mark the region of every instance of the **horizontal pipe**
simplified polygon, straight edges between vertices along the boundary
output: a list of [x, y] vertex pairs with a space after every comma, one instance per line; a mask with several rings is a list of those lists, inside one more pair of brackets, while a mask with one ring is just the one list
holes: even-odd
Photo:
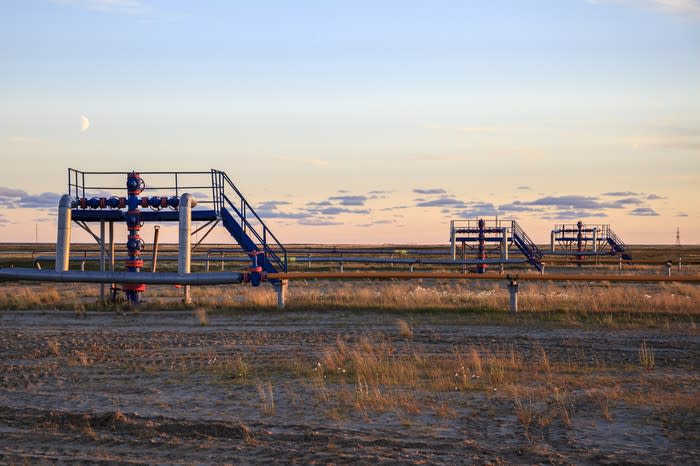
[[[447, 265], [454, 264], [458, 265], [467, 264], [475, 265], [476, 264], [515, 264], [526, 263], [527, 259], [511, 259], [507, 260], [493, 259], [486, 259], [482, 260], [474, 259], [461, 260], [421, 259], [392, 258], [334, 257], [308, 257], [298, 256], [289, 258], [289, 262], [327, 262], [368, 263], [404, 264]], [[191, 261], [232, 262], [250, 262], [250, 257], [218, 257], [213, 255], [211, 256], [193, 256]], [[93, 256], [72, 256], [69, 261], [76, 262], [94, 262], [99, 261], [99, 257]], [[50, 256], [37, 256], [34, 260], [38, 262], [55, 260], [55, 256]], [[173, 256], [158, 256], [158, 261], [177, 261], [179, 257]], [[143, 260], [152, 260], [152, 256], [140, 255]], [[115, 260], [126, 260], [126, 257], [115, 257]]]
[[[526, 263], [527, 259], [488, 259], [480, 260], [476, 259], [458, 260], [440, 259], [382, 258], [324, 257], [311, 257], [298, 256], [289, 258], [289, 263], [317, 262], [380, 263], [438, 265], [463, 265], [492, 264], [496, 265], [503, 264], [517, 264]], [[235, 262], [246, 263], [250, 262], [250, 257], [223, 257], [212, 255], [208, 256], [192, 256], [192, 262], [203, 262], [208, 260], [212, 262]], [[582, 263], [616, 264], [620, 262], [618, 257], [607, 254], [599, 254], [597, 261], [593, 259], [594, 254], [584, 252], [579, 255], [587, 256]], [[547, 254], [546, 263], [551, 264], [556, 262], [564, 264], [572, 262], [582, 262], [575, 259], [577, 251], [565, 254]], [[70, 262], [98, 262], [100, 258], [94, 254], [98, 252], [91, 252], [89, 256], [74, 255], [70, 257]], [[666, 265], [668, 261], [636, 260], [624, 260], [625, 264], [636, 265]], [[55, 261], [55, 255], [44, 255], [33, 258], [35, 262]], [[158, 256], [158, 261], [173, 262], [178, 260], [177, 256]], [[687, 260], [683, 259], [683, 265], [699, 265], [700, 261]], [[151, 255], [141, 255], [142, 259], [148, 261], [153, 260]], [[126, 260], [126, 256], [116, 256], [115, 261]]]
[[14, 281], [18, 280], [71, 283], [128, 283], [162, 285], [204, 285], [237, 284], [243, 282], [243, 273], [234, 272], [198, 273], [190, 274], [183, 274], [163, 272], [154, 273], [144, 272], [139, 273], [129, 272], [96, 272], [66, 271], [60, 272], [48, 270], [42, 270], [23, 268], [1, 268], [0, 273], [0, 281]]
[[666, 275], [614, 275], [592, 274], [549, 274], [545, 275], [535, 274], [510, 275], [496, 274], [489, 274], [437, 272], [347, 272], [343, 273], [335, 272], [288, 272], [284, 273], [268, 273], [266, 278], [279, 280], [288, 279], [466, 279], [489, 280], [501, 280], [513, 278], [519, 281], [566, 281], [637, 282], [667, 282], [700, 283], [700, 275], [676, 276], [670, 277]]

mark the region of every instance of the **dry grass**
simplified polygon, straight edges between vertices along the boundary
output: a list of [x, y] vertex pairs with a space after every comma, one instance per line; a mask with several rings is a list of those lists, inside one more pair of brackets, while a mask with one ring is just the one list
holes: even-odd
[[[337, 340], [335, 345], [327, 349], [311, 370], [301, 373], [310, 383], [321, 404], [343, 405], [347, 408], [354, 407], [364, 412], [398, 410], [408, 413], [414, 413], [428, 408], [419, 406], [417, 400], [427, 393], [444, 393], [458, 391], [486, 391], [503, 390], [507, 393], [515, 392], [523, 381], [551, 384], [551, 365], [545, 356], [526, 363], [522, 355], [514, 348], [502, 348], [472, 347], [463, 352], [459, 350], [450, 355], [427, 354], [422, 347], [415, 347], [408, 340], [398, 348], [387, 334], [362, 335], [357, 341]], [[554, 388], [551, 397], [563, 413], [565, 397]], [[442, 405], [441, 411], [447, 413], [450, 408]], [[568, 413], [561, 417], [569, 419]]]
[[406, 321], [402, 319], [398, 319], [396, 322], [396, 326], [399, 334], [401, 337], [409, 339], [413, 337], [413, 332], [410, 326]]
[[53, 339], [51, 339], [47, 341], [47, 348], [50, 354], [54, 356], [60, 356], [61, 353], [60, 348], [60, 344], [57, 340]]
[[200, 325], [200, 326], [204, 326], [208, 325], [209, 321], [207, 311], [204, 307], [199, 307], [194, 310], [194, 315], [198, 321]]
[[[633, 405], [652, 407], [662, 413], [681, 408], [697, 410], [697, 402], [687, 397], [685, 401], [677, 398], [671, 402], [665, 394], [669, 376], [647, 379], [640, 378], [639, 367], [629, 366], [609, 367], [588, 359], [584, 352], [575, 360], [553, 362], [544, 347], [536, 345], [529, 351], [527, 359], [516, 347], [474, 346], [462, 349], [456, 348], [452, 354], [434, 354], [410, 340], [396, 339], [384, 334], [367, 334], [356, 340], [338, 339], [308, 370], [297, 370], [296, 374], [312, 388], [318, 406], [326, 413], [334, 412], [333, 417], [356, 410], [366, 415], [371, 412], [399, 412], [405, 415], [428, 411], [447, 416], [455, 410], [447, 404], [428, 401], [441, 398], [440, 393], [479, 392], [511, 401], [515, 415], [528, 436], [554, 423], [565, 428], [573, 423], [579, 410], [598, 413], [604, 420], [611, 421], [618, 406]], [[623, 388], [620, 384], [621, 380], [640, 382]]]
[[[290, 283], [288, 301], [290, 309], [315, 309], [356, 308], [409, 310], [414, 309], [466, 309], [488, 311], [504, 311], [508, 309], [508, 293], [504, 283], [421, 280], [405, 282], [355, 281], [319, 281], [309, 282], [301, 280]], [[607, 315], [627, 313], [680, 314], [691, 316], [700, 315], [700, 286], [684, 284], [653, 284], [639, 285], [617, 284], [580, 285], [535, 283], [526, 283], [520, 285], [519, 298], [521, 311], [595, 315], [602, 325], [615, 326], [618, 319], [611, 320]], [[6, 284], [0, 288], [0, 309], [39, 309], [66, 308], [81, 311], [91, 303], [96, 304], [99, 286], [62, 286]], [[257, 307], [270, 308], [276, 306], [276, 295], [272, 287], [266, 286], [255, 288], [248, 286], [211, 286], [192, 289], [194, 308], [208, 310]], [[150, 287], [144, 296], [145, 302], [141, 307], [187, 307], [178, 301], [182, 291], [166, 286]]]
[[642, 341], [639, 350], [639, 358], [641, 367], [647, 370], [652, 370], [655, 366], [655, 359], [654, 352], [653, 348], [647, 346], [646, 341]]
[[260, 400], [260, 407], [262, 414], [266, 416], [270, 416], [275, 414], [275, 404], [272, 384], [269, 380], [267, 383], [257, 383], [257, 390]]

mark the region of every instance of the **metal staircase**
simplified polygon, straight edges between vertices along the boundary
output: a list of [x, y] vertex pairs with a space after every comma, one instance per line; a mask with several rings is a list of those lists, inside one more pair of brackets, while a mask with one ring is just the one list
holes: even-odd
[[512, 240], [526, 257], [531, 265], [535, 267], [538, 271], [542, 271], [542, 265], [543, 253], [518, 224], [517, 222], [513, 221], [512, 224]]
[[610, 228], [607, 233], [607, 241], [611, 248], [612, 254], [620, 254], [623, 260], [632, 260], [632, 258], [628, 251], [629, 249], [618, 235], [616, 235]]
[[270, 273], [287, 271], [288, 258], [286, 249], [270, 230], [225, 172], [213, 169], [211, 170], [214, 207], [224, 226], [245, 252], [249, 254], [254, 265], [261, 267], [263, 271]]

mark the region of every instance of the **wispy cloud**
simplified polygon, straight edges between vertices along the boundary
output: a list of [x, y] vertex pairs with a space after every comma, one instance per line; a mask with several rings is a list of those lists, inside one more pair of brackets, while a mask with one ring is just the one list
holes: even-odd
[[569, 210], [565, 211], [558, 211], [543, 215], [541, 218], [548, 220], [574, 220], [586, 218], [604, 218], [608, 216], [605, 212], [601, 211], [584, 211]]
[[498, 210], [501, 212], [541, 212], [543, 209], [525, 205], [518, 201], [516, 201], [511, 203], [499, 205]]
[[627, 5], [654, 9], [661, 12], [681, 16], [688, 18], [700, 19], [700, 1], [696, 0], [586, 0], [589, 4], [599, 5], [610, 4]]
[[422, 155], [413, 155], [406, 158], [406, 160], [413, 161], [426, 161], [430, 162], [443, 161], [454, 161], [461, 160], [462, 157], [447, 155], [438, 155], [424, 154]]
[[369, 214], [371, 210], [365, 209], [351, 209], [343, 207], [332, 206], [316, 210], [313, 212], [321, 215], [330, 216], [335, 216], [341, 214]]
[[635, 196], [640, 195], [640, 193], [629, 191], [616, 191], [614, 192], [608, 192], [601, 194], [604, 196], [616, 197]]
[[688, 213], [684, 212], [679, 212], [674, 216], [677, 217], [687, 217], [689, 216]]
[[451, 207], [462, 208], [467, 206], [464, 202], [453, 197], [442, 196], [442, 197], [436, 199], [426, 200], [421, 199], [417, 200], [416, 207]]
[[363, 206], [367, 200], [367, 196], [361, 195], [347, 195], [345, 196], [333, 196], [328, 199], [331, 201], [337, 201], [340, 205], [347, 206]]
[[379, 225], [388, 224], [392, 224], [396, 222], [392, 220], [377, 220], [375, 221], [374, 221], [362, 224], [360, 224], [356, 225], [359, 227], [363, 227], [365, 228], [374, 226]]
[[143, 16], [153, 12], [153, 8], [145, 2], [137, 0], [50, 0], [54, 3], [67, 5], [71, 5], [84, 8], [95, 11], [110, 13], [124, 14], [134, 16]]
[[459, 132], [470, 133], [488, 133], [496, 131], [496, 129], [495, 128], [487, 127], [464, 127], [460, 128], [455, 128], [455, 130]]
[[628, 215], [637, 216], [659, 216], [659, 214], [653, 209], [649, 207], [642, 207], [634, 209], [628, 213], [630, 214]]
[[184, 17], [182, 14], [173, 12], [165, 12], [155, 8], [147, 2], [140, 0], [49, 0], [53, 3], [72, 6], [103, 13], [127, 15], [137, 18], [142, 21], [148, 22], [163, 21], [173, 21], [180, 20]]
[[467, 218], [487, 216], [494, 216], [498, 214], [498, 211], [494, 204], [485, 202], [478, 202], [468, 206], [467, 208], [459, 210], [452, 212], [452, 214], [463, 218]]
[[19, 135], [12, 135], [7, 137], [6, 136], [6, 141], [13, 144], [32, 143], [37, 142], [40, 140], [36, 138]]
[[546, 196], [532, 201], [524, 202], [521, 204], [539, 206], [549, 206], [561, 209], [584, 210], [589, 210], [611, 208], [620, 208], [620, 206], [614, 203], [602, 202], [596, 197], [592, 196], [570, 195], [564, 195], [560, 196]]
[[330, 226], [341, 225], [344, 223], [330, 219], [311, 218], [309, 219], [305, 219], [298, 222], [299, 224], [307, 226]]
[[37, 208], [41, 209], [57, 207], [61, 194], [49, 192], [35, 194], [31, 194], [23, 190], [9, 187], [0, 187], [0, 206], [8, 209], [21, 208]]
[[417, 194], [428, 195], [434, 195], [445, 194], [448, 192], [444, 189], [440, 188], [429, 188], [425, 189], [413, 189], [413, 192]]
[[279, 156], [279, 160], [297, 163], [300, 164], [324, 167], [329, 165], [328, 161], [317, 159], [309, 159], [293, 157], [285, 156]]

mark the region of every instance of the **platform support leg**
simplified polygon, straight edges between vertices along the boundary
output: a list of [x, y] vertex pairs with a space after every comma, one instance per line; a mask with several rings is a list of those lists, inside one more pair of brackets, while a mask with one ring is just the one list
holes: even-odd
[[516, 278], [510, 278], [508, 286], [510, 301], [510, 313], [518, 313], [518, 283]]
[[[114, 230], [114, 221], [109, 221], [109, 244], [110, 268], [110, 272], [115, 272], [115, 253]], [[110, 286], [111, 300], [114, 302], [116, 299], [116, 284], [111, 282]]]
[[[106, 266], [106, 259], [105, 236], [105, 220], [101, 218], [100, 223], [100, 251], [99, 266], [100, 272], [105, 272]], [[106, 284], [101, 282], [100, 287], [100, 302], [103, 303], [105, 302], [105, 290]]]
[[284, 309], [286, 306], [286, 297], [288, 285], [288, 280], [283, 279], [278, 282], [280, 283], [273, 284], [277, 292], [277, 309]]

